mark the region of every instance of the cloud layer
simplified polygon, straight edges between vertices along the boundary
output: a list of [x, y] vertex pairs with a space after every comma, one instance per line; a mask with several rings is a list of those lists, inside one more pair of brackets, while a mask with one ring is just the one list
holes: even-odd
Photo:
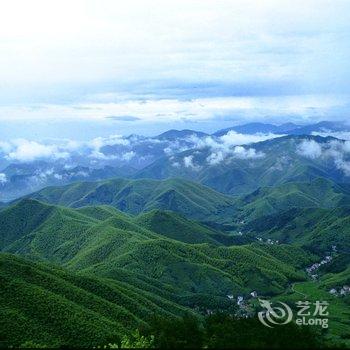
[[[8, 122], [13, 120], [36, 121], [79, 120], [82, 126], [89, 121], [106, 120], [117, 125], [127, 124], [130, 131], [146, 127], [153, 131], [157, 122], [191, 122], [215, 120], [218, 124], [228, 119], [236, 121], [266, 119], [280, 121], [285, 118], [303, 120], [314, 120], [343, 118], [349, 110], [349, 63], [350, 3], [346, 0], [284, 0], [283, 4], [278, 0], [244, 0], [200, 1], [192, 0], [162, 1], [158, 0], [117, 2], [112, 0], [74, 0], [53, 0], [49, 2], [42, 0], [14, 0], [4, 2], [0, 14], [0, 41], [3, 49], [0, 58], [0, 80], [2, 84], [2, 93], [0, 97], [0, 121]], [[17, 126], [17, 134], [22, 133], [21, 125]]]
[[313, 140], [305, 140], [297, 146], [297, 153], [305, 157], [315, 160], [326, 161], [330, 160], [334, 162], [335, 167], [343, 172], [346, 176], [350, 176], [350, 141], [343, 141], [335, 140], [325, 143], [319, 143]]
[[[265, 134], [246, 135], [237, 133], [230, 130], [227, 134], [220, 137], [209, 136], [199, 137], [195, 135], [177, 138], [177, 139], [152, 138], [135, 135], [128, 137], [124, 137], [120, 135], [112, 135], [108, 137], [99, 137], [86, 141], [80, 141], [65, 139], [61, 139], [49, 140], [45, 142], [40, 142], [24, 139], [16, 139], [4, 142], [0, 142], [0, 156], [9, 162], [13, 162], [28, 163], [41, 160], [50, 161], [55, 161], [60, 160], [68, 163], [76, 159], [83, 164], [101, 164], [131, 162], [131, 161], [140, 162], [144, 165], [152, 161], [156, 158], [163, 155], [170, 156], [191, 149], [201, 149], [208, 148], [212, 150], [213, 154], [209, 158], [209, 162], [218, 162], [221, 158], [224, 159], [229, 155], [239, 158], [256, 158], [261, 155], [252, 151], [247, 151], [242, 147], [233, 147], [245, 144], [244, 145], [277, 137], [281, 135]], [[190, 158], [186, 163], [186, 166], [192, 167]]]

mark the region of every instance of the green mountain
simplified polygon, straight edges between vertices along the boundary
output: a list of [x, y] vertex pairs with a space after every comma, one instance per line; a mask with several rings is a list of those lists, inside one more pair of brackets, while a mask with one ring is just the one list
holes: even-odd
[[[338, 290], [344, 286], [349, 286], [350, 284], [350, 267], [348, 264], [348, 267], [342, 271], [337, 273], [331, 273], [327, 274], [322, 278], [321, 282], [321, 286], [327, 290], [334, 288], [337, 288]], [[348, 295], [348, 299], [347, 299], [350, 303], [350, 295]]]
[[248, 195], [240, 197], [236, 204], [237, 209], [240, 211], [239, 217], [245, 220], [257, 219], [264, 216], [273, 214], [293, 208], [332, 208], [346, 206], [350, 205], [350, 185], [346, 184], [337, 184], [330, 180], [322, 178], [317, 178], [309, 182], [297, 182], [287, 183], [274, 187], [270, 187], [260, 188]]
[[229, 239], [228, 235], [219, 232], [209, 227], [203, 225], [192, 220], [187, 219], [179, 214], [169, 211], [154, 210], [139, 215], [135, 220], [137, 224], [161, 235], [172, 239], [186, 243], [208, 243], [215, 244], [226, 243]]
[[[337, 167], [332, 157], [327, 158], [321, 157], [312, 158], [301, 155], [298, 149], [303, 141], [314, 141], [328, 148], [331, 141], [343, 142], [329, 137], [325, 138], [317, 136], [297, 136], [293, 135], [248, 145], [242, 146], [238, 153], [234, 153], [234, 146], [219, 148], [205, 147], [198, 149], [189, 150], [167, 157], [161, 158], [134, 175], [139, 178], [149, 178], [160, 179], [178, 177], [189, 179], [210, 187], [220, 192], [230, 194], [248, 194], [261, 187], [269, 187], [276, 186], [291, 182], [308, 182], [320, 177], [333, 180], [338, 183], [349, 182], [349, 177]], [[253, 149], [255, 153], [248, 153]]]
[[250, 235], [279, 240], [281, 242], [287, 244], [296, 244], [308, 247], [315, 251], [322, 252], [329, 251], [335, 245], [344, 252], [350, 252], [350, 207], [341, 207], [332, 209], [312, 208], [302, 209], [304, 208], [295, 208], [275, 214], [261, 217], [245, 225], [244, 230]]
[[27, 197], [54, 204], [68, 206], [76, 208], [79, 207], [103, 204], [112, 206], [124, 212], [132, 214], [137, 214], [155, 209], [168, 210], [174, 211], [193, 219], [206, 221], [215, 220], [226, 220], [234, 213], [233, 203], [233, 199], [204, 186], [182, 179], [170, 179], [161, 181], [145, 179], [134, 180], [124, 179], [113, 179], [109, 180], [94, 182], [82, 182], [60, 187], [48, 187]]
[[141, 325], [154, 313], [168, 317], [175, 317], [191, 311], [144, 289], [141, 282], [138, 287], [122, 280], [111, 280], [88, 276], [79, 275], [51, 265], [32, 262], [19, 257], [8, 254], [0, 254], [0, 278], [1, 282], [0, 299], [1, 344], [5, 346], [14, 345], [18, 346], [28, 341], [53, 347], [68, 345], [78, 347], [90, 347], [105, 344], [111, 341], [119, 339]]
[[[293, 301], [300, 297], [300, 293], [310, 293], [310, 300], [318, 300], [318, 295], [328, 301], [329, 289], [349, 284], [350, 219], [349, 186], [316, 176], [310, 181], [285, 182], [275, 186], [264, 187], [241, 197], [231, 197], [186, 180], [135, 180], [115, 179], [93, 183], [83, 182], [61, 187], [50, 187], [5, 207], [0, 212], [0, 280], [3, 287], [0, 292], [1, 326], [5, 331], [0, 337], [0, 342], [18, 346], [29, 340], [39, 344], [91, 347], [113, 341], [137, 328], [147, 328], [153, 314], [172, 319], [189, 313], [201, 318], [204, 313], [214, 311], [237, 312], [236, 297], [250, 298], [250, 292], [255, 291], [262, 297]], [[334, 300], [336, 315], [331, 317], [335, 330], [329, 331], [338, 341], [348, 330], [345, 311], [347, 300]], [[333, 261], [319, 268], [319, 280], [311, 283], [304, 269], [319, 260], [332, 250]]]
[[[179, 179], [157, 180], [141, 179], [137, 180], [115, 179], [91, 183], [82, 182], [60, 187], [48, 187], [27, 197], [49, 203], [68, 206], [75, 208], [82, 208], [86, 206], [106, 205], [102, 215], [111, 215], [111, 206], [126, 213], [134, 214], [147, 213], [156, 210], [176, 212], [185, 217], [204, 222], [217, 230], [232, 231], [239, 230], [235, 222], [258, 219], [263, 216], [271, 215], [294, 208], [332, 208], [350, 205], [350, 184], [338, 184], [331, 180], [324, 178], [316, 177], [309, 182], [287, 182], [283, 184], [270, 187], [261, 187], [247, 195], [232, 197], [219, 193], [205, 186], [195, 184], [189, 181]], [[96, 210], [90, 209], [92, 215], [97, 215]], [[161, 220], [161, 217], [151, 219], [154, 221]], [[147, 222], [157, 213], [153, 212]], [[193, 222], [186, 224], [193, 226]], [[218, 240], [224, 242], [223, 237]], [[181, 219], [177, 218], [177, 223]]]
[[[182, 290], [214, 296], [224, 296], [228, 294], [238, 295], [240, 293], [246, 293], [252, 290], [258, 290], [260, 294], [275, 294], [285, 289], [289, 281], [305, 279], [304, 274], [296, 270], [313, 259], [308, 254], [300, 249], [283, 246], [274, 249], [268, 249], [267, 245], [255, 245], [227, 247], [215, 247], [205, 244], [193, 245], [167, 240], [158, 240], [154, 241], [147, 241], [137, 245], [127, 253], [122, 256], [118, 256], [86, 270], [86, 271], [113, 278], [115, 266], [138, 273], [142, 273], [151, 278], [155, 278], [163, 283], [173, 286], [181, 286]], [[300, 259], [297, 263], [293, 260], [296, 255]]]
[[[205, 241], [218, 236], [215, 232], [200, 225], [189, 226], [191, 222], [168, 213], [153, 213], [164, 217], [158, 228], [152, 220], [152, 215], [133, 218], [125, 214], [102, 207], [97, 209], [97, 215], [89, 216], [90, 212], [96, 210], [91, 208], [73, 209], [44, 204], [35, 200], [25, 199], [0, 212], [0, 235], [4, 238], [1, 243], [2, 251], [26, 256], [59, 264], [72, 270], [113, 278], [119, 274], [121, 269], [142, 275], [175, 288], [181, 287], [181, 295], [185, 297], [192, 293], [197, 293], [220, 297], [230, 293], [236, 294], [257, 288], [262, 294], [276, 293], [284, 288], [290, 280], [301, 280], [306, 277], [298, 270], [313, 259], [310, 255], [298, 248], [281, 246], [274, 248], [264, 244], [226, 247], [215, 241], [207, 243], [195, 244], [184, 243], [180, 241], [192, 236], [192, 240]], [[169, 227], [174, 223], [180, 225], [186, 231], [177, 233]], [[290, 258], [291, 253], [299, 257], [297, 262]], [[139, 225], [146, 222], [149, 228]]]

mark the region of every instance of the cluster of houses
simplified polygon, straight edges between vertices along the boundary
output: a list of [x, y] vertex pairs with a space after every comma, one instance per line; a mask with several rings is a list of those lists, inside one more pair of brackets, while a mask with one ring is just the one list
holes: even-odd
[[256, 237], [256, 238], [259, 242], [263, 242], [264, 243], [273, 245], [274, 244], [279, 244], [279, 240], [276, 240], [268, 239], [264, 241], [261, 237]]
[[323, 259], [323, 260], [318, 263], [314, 263], [314, 264], [307, 268], [306, 267], [306, 272], [309, 274], [312, 279], [316, 279], [317, 278], [317, 274], [314, 273], [323, 265], [330, 263], [332, 260], [332, 256], [328, 255]]
[[329, 292], [331, 294], [337, 296], [345, 296], [349, 294], [350, 294], [350, 286], [345, 285], [343, 286], [338, 290], [336, 288], [332, 288]]
[[[239, 308], [239, 310], [235, 315], [239, 317], [244, 317], [246, 318], [252, 316], [253, 314], [247, 302], [249, 300], [253, 298], [257, 298], [258, 296], [257, 291], [253, 291], [249, 293], [245, 300], [244, 296], [237, 296], [237, 298], [235, 298], [235, 296], [230, 294], [225, 296], [230, 300], [230, 301], [235, 302]], [[208, 316], [214, 314], [214, 310], [208, 309], [206, 309], [205, 312]]]
[[[242, 307], [245, 303], [245, 301], [244, 296], [237, 296], [236, 302], [239, 307]], [[257, 298], [258, 295], [256, 291], [249, 292], [250, 298]], [[233, 295], [227, 295], [227, 298], [233, 301], [235, 299]]]
[[241, 318], [248, 318], [254, 316], [254, 311], [251, 306], [251, 305], [247, 302], [253, 298], [257, 298], [258, 296], [257, 292], [252, 290], [246, 298], [242, 295], [235, 298], [234, 295], [227, 295], [227, 298], [233, 302], [236, 302], [237, 307], [238, 305], [238, 309], [235, 313], [235, 316]]

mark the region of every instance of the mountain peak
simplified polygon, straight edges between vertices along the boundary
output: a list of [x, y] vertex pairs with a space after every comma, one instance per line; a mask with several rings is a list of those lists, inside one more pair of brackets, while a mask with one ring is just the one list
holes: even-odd
[[168, 139], [183, 138], [193, 136], [202, 137], [207, 136], [209, 135], [203, 132], [186, 129], [181, 130], [171, 129], [155, 137], [155, 138], [160, 139]]

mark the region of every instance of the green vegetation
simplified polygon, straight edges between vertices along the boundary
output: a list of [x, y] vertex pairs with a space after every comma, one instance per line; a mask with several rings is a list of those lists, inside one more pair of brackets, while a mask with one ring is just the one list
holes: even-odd
[[106, 204], [112, 206], [124, 212], [132, 214], [137, 214], [155, 209], [168, 210], [174, 211], [193, 219], [206, 221], [213, 220], [227, 220], [234, 213], [233, 199], [220, 193], [216, 192], [205, 186], [181, 179], [170, 179], [161, 181], [145, 179], [136, 180], [120, 179], [113, 179], [91, 183], [82, 182], [60, 187], [49, 187], [42, 190], [29, 196], [30, 198], [53, 204], [68, 206], [76, 208], [86, 206]]
[[350, 206], [350, 187], [347, 185], [339, 185], [329, 180], [322, 178], [317, 178], [309, 182], [296, 182], [288, 183], [274, 187], [260, 188], [249, 195], [243, 196], [237, 201], [236, 205], [240, 211], [239, 217], [245, 220], [259, 219], [263, 216], [270, 215], [294, 208], [333, 208], [346, 206]]
[[[0, 276], [2, 288], [0, 293], [2, 344], [32, 347], [39, 346], [56, 347], [64, 345], [75, 346], [97, 346], [103, 344], [117, 344], [121, 346], [141, 344], [150, 345], [151, 335], [155, 334], [155, 346], [161, 346], [165, 340], [169, 346], [178, 342], [191, 341], [193, 345], [202, 345], [202, 335], [195, 339], [190, 332], [194, 331], [194, 327], [188, 327], [190, 323], [201, 329], [197, 323], [202, 316], [188, 316], [182, 321], [178, 317], [182, 315], [190, 315], [192, 311], [164, 297], [165, 294], [168, 298], [171, 293], [165, 291], [156, 295], [157, 285], [152, 288], [152, 294], [147, 288], [147, 281], [138, 281], [132, 276], [119, 276], [119, 280], [94, 277], [75, 273], [48, 264], [31, 262], [22, 258], [8, 254], [0, 254]], [[132, 331], [137, 328], [142, 329], [146, 337], [140, 337]], [[163, 326], [155, 329], [156, 319], [167, 320], [161, 322]], [[165, 330], [174, 332], [175, 338], [163, 335]], [[232, 325], [236, 330], [240, 324], [230, 318]], [[215, 347], [215, 338], [212, 334], [209, 343]], [[225, 341], [229, 344], [234, 340], [227, 335]], [[255, 321], [255, 327], [260, 328]]]
[[[333, 285], [333, 281], [328, 279], [327, 275], [318, 282], [307, 282], [297, 283], [286, 293], [275, 298], [276, 301], [286, 301], [290, 306], [295, 307], [295, 302], [302, 300], [306, 300], [312, 303], [319, 301], [325, 301], [329, 303], [327, 310], [329, 313], [328, 317], [329, 327], [323, 331], [323, 335], [327, 341], [328, 344], [332, 347], [336, 345], [348, 348], [350, 345], [349, 328], [350, 310], [349, 308], [350, 302], [348, 298], [344, 298], [330, 295], [328, 288]], [[334, 279], [334, 276], [330, 277]]]
[[343, 252], [350, 252], [350, 207], [338, 207], [340, 208], [329, 209], [311, 208], [305, 209], [295, 208], [275, 214], [261, 217], [247, 224], [245, 230], [250, 234], [254, 236], [259, 236], [267, 238], [277, 239], [284, 243], [301, 245], [309, 248], [316, 252], [320, 252], [330, 251], [333, 245], [338, 246]]
[[[311, 159], [297, 153], [297, 147], [304, 140], [313, 140], [321, 144], [327, 143], [335, 139], [315, 136], [295, 136], [277, 138], [257, 143], [250, 146], [265, 156], [253, 159], [244, 159], [232, 157], [224, 161], [213, 164], [208, 163], [207, 158], [213, 153], [213, 149], [209, 147], [200, 149], [194, 149], [159, 159], [136, 174], [138, 178], [164, 179], [178, 177], [189, 179], [210, 187], [222, 193], [238, 195], [250, 193], [262, 187], [272, 187], [293, 182], [309, 182], [315, 179], [320, 178], [332, 180], [338, 183], [349, 182], [347, 176], [340, 170], [335, 168], [333, 162], [327, 162], [322, 158]], [[192, 157], [193, 162], [201, 167], [174, 167], [174, 163], [183, 164], [184, 157]]]
[[[15, 235], [4, 240], [2, 250], [56, 263], [73, 270], [114, 278], [120, 269], [140, 274], [170, 286], [176, 287], [181, 286], [181, 296], [185, 296], [189, 293], [198, 293], [225, 298], [226, 294], [236, 294], [258, 288], [261, 294], [277, 293], [283, 291], [289, 281], [304, 280], [305, 274], [297, 270], [312, 262], [314, 258], [300, 249], [292, 247], [272, 247], [262, 244], [226, 247], [211, 238], [219, 235], [201, 225], [193, 224], [193, 229], [187, 231], [192, 222], [180, 217], [176, 214], [153, 212], [148, 215], [134, 218], [103, 206], [96, 211], [88, 208], [73, 209], [44, 204], [34, 200], [24, 199], [0, 213], [0, 234], [5, 236], [16, 225]], [[152, 214], [160, 215], [166, 221], [160, 221], [160, 228], [152, 226]], [[209, 243], [191, 244], [181, 242], [191, 236], [202, 242], [209, 241]], [[170, 228], [175, 222], [180, 231], [176, 236]], [[26, 225], [27, 212], [31, 214], [30, 225]], [[92, 217], [87, 215], [92, 211], [97, 213]], [[165, 231], [164, 236], [149, 229], [160, 232]], [[292, 253], [298, 260], [290, 259]]]
[[136, 218], [135, 222], [144, 227], [163, 236], [186, 243], [209, 243], [214, 244], [227, 243], [229, 239], [228, 235], [217, 231], [206, 226], [200, 224], [192, 220], [187, 219], [179, 214], [169, 211], [153, 210], [151, 211], [140, 215]]
[[[350, 284], [350, 191], [347, 185], [338, 184], [322, 177], [322, 169], [305, 161], [288, 166], [279, 159], [288, 169], [274, 187], [264, 187], [239, 197], [231, 197], [190, 181], [177, 179], [159, 180], [134, 180], [116, 179], [94, 182], [82, 182], [60, 187], [49, 187], [0, 209], [0, 300], [1, 344], [25, 347], [96, 346], [111, 348], [144, 347], [191, 347], [252, 348], [309, 347], [325, 345], [315, 338], [326, 339], [328, 345], [349, 345], [349, 297], [331, 296], [328, 290]], [[249, 294], [256, 290], [259, 297], [292, 303], [301, 298], [331, 302], [331, 328], [320, 335], [292, 325], [271, 330], [263, 326], [253, 317], [236, 319], [243, 311], [237, 304], [237, 297], [243, 295], [253, 313], [258, 300]], [[201, 182], [223, 181], [219, 190], [232, 193], [231, 189], [242, 182], [242, 193], [252, 187], [249, 168], [243, 166], [244, 160], [235, 160], [236, 168], [227, 163], [224, 169], [212, 168], [201, 174]], [[312, 281], [305, 269], [323, 258], [326, 254], [332, 254], [332, 261], [319, 267], [316, 280]], [[274, 140], [256, 146], [268, 156], [256, 161], [276, 167], [266, 150], [274, 149], [281, 157]], [[270, 185], [275, 176], [265, 169], [259, 176], [259, 184]], [[292, 149], [295, 145], [290, 138], [279, 142]]]
[[115, 281], [88, 276], [80, 276], [59, 268], [41, 263], [36, 263], [8, 254], [0, 254], [0, 270], [1, 288], [0, 292], [1, 326], [1, 343], [7, 345], [18, 345], [29, 341], [54, 347], [65, 345], [89, 347], [121, 338], [124, 334], [130, 334], [131, 330], [144, 324], [149, 315], [156, 313], [168, 317], [184, 314], [186, 309], [162, 298], [159, 294], [156, 298], [150, 298], [147, 291], [124, 282]]

